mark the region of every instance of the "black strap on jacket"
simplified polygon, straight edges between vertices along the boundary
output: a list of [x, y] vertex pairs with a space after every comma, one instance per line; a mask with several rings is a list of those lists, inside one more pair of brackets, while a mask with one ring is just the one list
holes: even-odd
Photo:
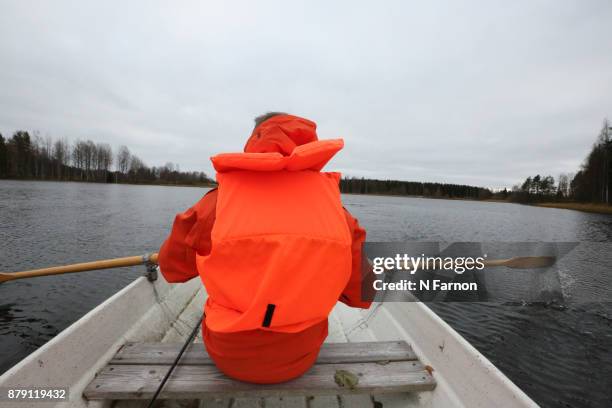
[[263, 327], [270, 327], [271, 322], [276, 305], [274, 304], [268, 304], [267, 306], [265, 315], [262, 324]]

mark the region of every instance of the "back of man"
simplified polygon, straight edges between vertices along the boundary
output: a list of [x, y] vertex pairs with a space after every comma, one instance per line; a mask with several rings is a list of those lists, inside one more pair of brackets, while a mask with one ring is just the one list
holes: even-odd
[[287, 114], [271, 114], [260, 119], [245, 147], [245, 153], [220, 154], [212, 158], [217, 173], [218, 189], [208, 194], [193, 208], [177, 216], [172, 234], [160, 250], [160, 268], [168, 281], [183, 281], [199, 273], [208, 293], [203, 328], [204, 341], [209, 354], [221, 371], [236, 379], [260, 383], [280, 382], [299, 376], [312, 365], [327, 334], [327, 317], [338, 299], [357, 307], [370, 307], [361, 300], [361, 246], [366, 233], [342, 206], [339, 191], [339, 174], [319, 172], [343, 145], [342, 140], [318, 140], [314, 122]]

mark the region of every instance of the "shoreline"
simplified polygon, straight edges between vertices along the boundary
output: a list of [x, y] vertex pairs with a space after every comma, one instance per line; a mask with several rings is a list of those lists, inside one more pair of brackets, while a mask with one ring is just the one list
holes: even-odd
[[146, 186], [158, 186], [181, 187], [211, 188], [217, 187], [217, 184], [209, 184], [205, 183], [199, 184], [191, 184], [179, 183], [175, 184], [169, 183], [148, 183], [126, 182], [100, 182], [96, 181], [76, 180], [56, 180], [34, 179], [1, 178], [0, 177], [0, 182], [3, 181], [35, 182], [66, 183], [83, 183], [87, 184], [110, 185], [123, 185]]
[[[453, 197], [439, 197], [431, 196], [409, 195], [374, 193], [357, 193], [341, 192], [341, 194], [350, 195], [371, 196], [394, 197], [403, 198], [401, 197], [441, 200], [481, 202], [492, 203], [500, 203], [526, 205], [544, 208], [549, 208], [564, 209], [592, 213], [608, 215], [612, 215], [612, 206], [598, 203], [560, 202], [526, 203], [522, 203], [501, 199], [493, 198], [485, 199]], [[216, 188], [217, 184], [189, 184], [149, 183], [139, 183], [123, 182], [113, 183], [73, 180], [50, 180], [28, 179], [9, 179], [2, 178], [0, 181], [29, 181], [52, 182], [59, 182], [80, 183], [110, 185], [158, 186], [181, 187]]]
[[389, 197], [397, 197], [401, 198], [403, 197], [412, 198], [431, 199], [435, 199], [456, 201], [456, 200], [480, 202], [493, 201], [506, 202], [502, 200], [488, 199], [467, 198], [469, 197], [462, 198], [460, 197], [441, 197], [431, 196], [400, 194], [371, 193], [362, 193], [342, 192], [341, 190], [341, 194], [346, 195], [370, 196]]
[[598, 203], [563, 202], [524, 203], [495, 198], [484, 199], [468, 198], [453, 198], [445, 197], [423, 196], [411, 195], [383, 194], [379, 193], [375, 194], [349, 193], [341, 193], [348, 195], [364, 195], [390, 197], [403, 197], [427, 199], [458, 201], [485, 202], [486, 203], [500, 203], [522, 205], [532, 206], [544, 208], [549, 208], [564, 209], [584, 212], [608, 215], [612, 215], [612, 206]]
[[532, 205], [539, 207], [548, 208], [564, 209], [592, 213], [612, 215], [612, 206], [604, 204], [594, 203], [563, 202], [546, 202], [542, 203], [537, 203]]

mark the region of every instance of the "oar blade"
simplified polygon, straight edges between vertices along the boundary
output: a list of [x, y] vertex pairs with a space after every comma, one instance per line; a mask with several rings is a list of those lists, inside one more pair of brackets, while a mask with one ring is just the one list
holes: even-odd
[[515, 269], [528, 269], [543, 268], [552, 266], [556, 261], [556, 257], [550, 256], [537, 256], [535, 257], [517, 257], [509, 259], [508, 261], [504, 263], [504, 266]]

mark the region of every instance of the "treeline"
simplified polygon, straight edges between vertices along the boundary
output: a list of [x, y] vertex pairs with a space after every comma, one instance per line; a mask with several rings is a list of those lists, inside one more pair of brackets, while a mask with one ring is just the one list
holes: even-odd
[[137, 156], [131, 153], [126, 146], [119, 147], [116, 152], [107, 143], [96, 143], [90, 140], [78, 140], [72, 144], [66, 139], [54, 139], [48, 136], [44, 138], [35, 132], [32, 136], [26, 131], [17, 131], [7, 140], [0, 133], [0, 178], [69, 181], [81, 181], [115, 183], [208, 185], [213, 183], [204, 172], [181, 172], [177, 164], [169, 163], [159, 167], [149, 167]]
[[479, 199], [487, 199], [492, 196], [492, 192], [485, 188], [463, 185], [440, 183], [433, 183], [390, 180], [382, 180], [359, 178], [345, 178], [340, 181], [341, 193], [368, 194], [396, 195], [423, 196], [421, 197], [444, 198]]
[[606, 119], [591, 151], [584, 163], [571, 182], [571, 189], [573, 197], [578, 201], [602, 203], [611, 204], [612, 174], [612, 128], [608, 120]]
[[497, 196], [507, 195], [510, 200], [518, 202], [570, 201], [610, 204], [612, 199], [612, 128], [606, 118], [591, 151], [585, 160], [580, 169], [575, 175], [567, 174], [559, 175], [557, 184], [552, 176], [542, 176], [538, 175], [529, 177], [520, 185], [514, 186], [511, 193], [503, 192], [496, 193]]
[[511, 201], [524, 203], [535, 202], [553, 201], [569, 199], [572, 195], [572, 191], [570, 188], [570, 181], [571, 176], [564, 174], [560, 174], [558, 185], [556, 185], [554, 177], [550, 175], [543, 176], [537, 175], [528, 177], [521, 185], [515, 185], [511, 192], [504, 191], [494, 194], [498, 198], [506, 198]]

